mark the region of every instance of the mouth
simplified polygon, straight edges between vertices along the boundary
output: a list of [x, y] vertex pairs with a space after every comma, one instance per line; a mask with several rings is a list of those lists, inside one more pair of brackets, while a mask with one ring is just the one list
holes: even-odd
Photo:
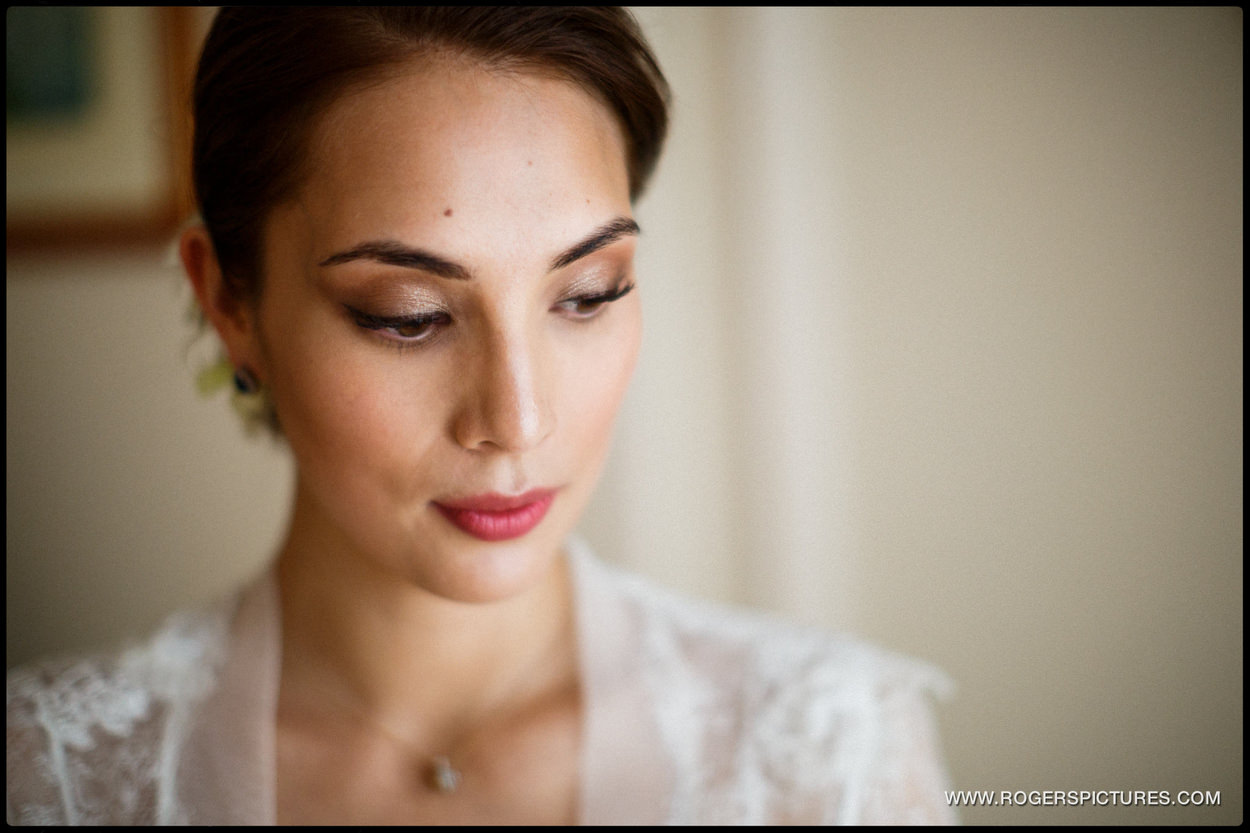
[[511, 496], [493, 493], [433, 502], [433, 504], [446, 519], [463, 532], [484, 541], [500, 541], [518, 538], [528, 533], [542, 521], [556, 496], [555, 489], [536, 489], [519, 495]]

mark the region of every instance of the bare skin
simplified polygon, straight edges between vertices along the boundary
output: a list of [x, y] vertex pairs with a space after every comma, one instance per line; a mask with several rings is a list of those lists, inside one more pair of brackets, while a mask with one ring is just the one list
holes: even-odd
[[[277, 729], [277, 814], [279, 823], [572, 823], [577, 821], [582, 712], [571, 589], [560, 547], [588, 501], [610, 443], [612, 425], [636, 360], [642, 323], [632, 267], [634, 247], [623, 138], [610, 112], [570, 83], [532, 74], [494, 75], [457, 59], [439, 59], [351, 92], [332, 105], [315, 133], [309, 177], [295, 200], [274, 210], [266, 227], [263, 295], [254, 307], [226, 298], [208, 237], [201, 228], [185, 234], [181, 254], [200, 301], [235, 363], [252, 368], [272, 397], [299, 469], [294, 507], [279, 559], [283, 649]], [[533, 530], [511, 540], [483, 541], [452, 524], [433, 507], [438, 500], [488, 493], [513, 495], [538, 487], [557, 491], [549, 512]], [[419, 249], [462, 268], [460, 276], [341, 255], [380, 239]], [[430, 788], [429, 763], [447, 755], [464, 779], [450, 796]]]

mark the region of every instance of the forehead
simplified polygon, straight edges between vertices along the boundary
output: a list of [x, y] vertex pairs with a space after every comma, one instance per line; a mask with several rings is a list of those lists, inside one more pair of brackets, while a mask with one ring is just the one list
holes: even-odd
[[618, 122], [605, 105], [572, 82], [535, 72], [494, 72], [461, 59], [448, 58], [408, 64], [381, 79], [349, 90], [328, 108], [311, 135], [306, 178], [295, 202], [318, 236], [333, 235], [339, 243], [354, 237], [387, 235], [431, 244], [453, 224], [433, 221], [452, 217], [498, 234], [509, 226], [536, 235], [533, 223], [541, 218], [557, 236], [584, 233], [583, 227], [629, 211], [625, 142]]

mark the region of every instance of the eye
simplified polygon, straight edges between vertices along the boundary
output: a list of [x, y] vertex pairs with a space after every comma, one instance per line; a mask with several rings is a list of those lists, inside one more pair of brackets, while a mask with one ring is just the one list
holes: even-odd
[[572, 319], [583, 320], [595, 317], [606, 305], [622, 298], [635, 288], [635, 284], [631, 283], [623, 287], [602, 293], [578, 296], [560, 301], [556, 306]]
[[344, 305], [358, 327], [375, 332], [382, 338], [398, 347], [410, 347], [426, 343], [435, 337], [452, 320], [446, 313], [436, 312], [413, 316], [376, 316]]

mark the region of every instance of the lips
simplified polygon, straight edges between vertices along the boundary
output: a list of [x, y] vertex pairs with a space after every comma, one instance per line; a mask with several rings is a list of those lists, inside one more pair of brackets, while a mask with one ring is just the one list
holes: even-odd
[[538, 489], [514, 496], [487, 494], [432, 503], [450, 522], [465, 533], [484, 541], [504, 541], [524, 536], [541, 522], [553, 502], [556, 492], [552, 489]]

